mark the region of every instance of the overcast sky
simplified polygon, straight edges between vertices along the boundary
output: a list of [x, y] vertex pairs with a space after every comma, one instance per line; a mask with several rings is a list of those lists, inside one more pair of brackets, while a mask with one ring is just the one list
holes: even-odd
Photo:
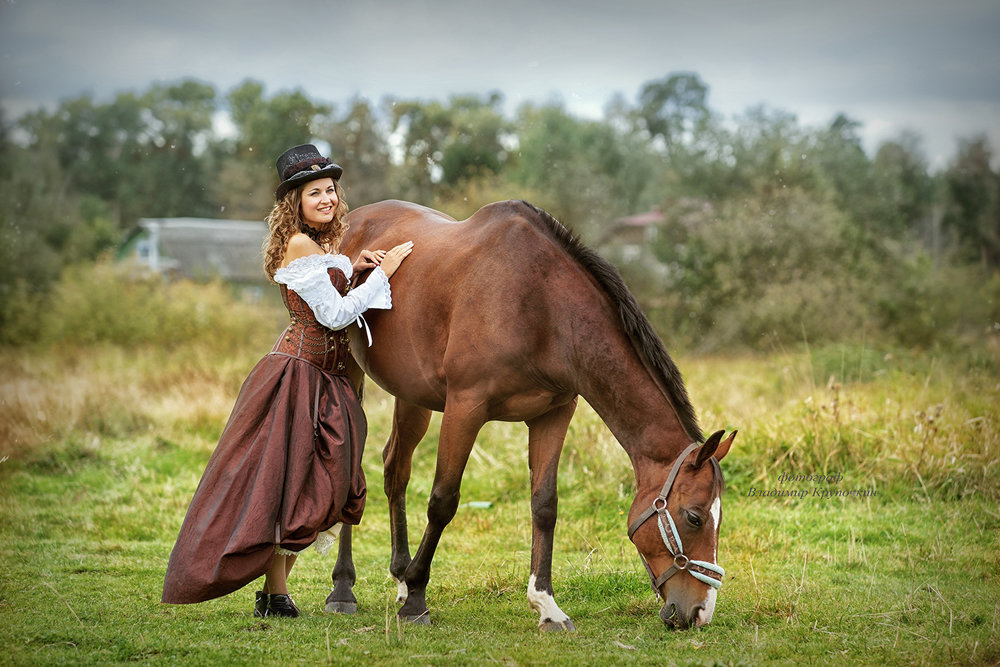
[[616, 92], [633, 104], [643, 83], [680, 71], [695, 71], [709, 87], [709, 107], [729, 118], [759, 104], [793, 113], [803, 125], [826, 125], [839, 111], [860, 122], [867, 149], [910, 129], [923, 137], [926, 156], [937, 167], [955, 154], [958, 139], [988, 132], [995, 152], [1000, 152], [1000, 3], [996, 0], [752, 0], [730, 2], [651, 0], [509, 0], [502, 2], [475, 0], [314, 0], [290, 2], [243, 0], [0, 0], [0, 95], [7, 122], [30, 110], [89, 92], [99, 101], [111, 101], [118, 91], [143, 91], [154, 82], [193, 77], [213, 84], [223, 94], [248, 77], [264, 82], [267, 94], [301, 87], [312, 99], [340, 105], [357, 94], [377, 103], [385, 96], [442, 100], [453, 94], [502, 91], [511, 114], [521, 102], [561, 100], [572, 113], [597, 119]]

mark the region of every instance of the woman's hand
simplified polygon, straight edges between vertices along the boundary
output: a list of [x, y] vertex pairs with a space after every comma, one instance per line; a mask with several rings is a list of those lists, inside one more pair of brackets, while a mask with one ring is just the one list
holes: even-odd
[[413, 241], [408, 241], [396, 246], [386, 253], [381, 261], [380, 265], [387, 277], [391, 277], [402, 262], [413, 250]]
[[380, 265], [387, 252], [382, 250], [371, 251], [363, 248], [360, 253], [359, 258], [354, 262], [353, 267], [354, 273], [374, 268]]

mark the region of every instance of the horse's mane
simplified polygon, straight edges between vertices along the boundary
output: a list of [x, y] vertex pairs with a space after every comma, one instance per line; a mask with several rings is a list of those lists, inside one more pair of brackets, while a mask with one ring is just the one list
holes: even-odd
[[679, 370], [616, 268], [610, 263], [580, 241], [578, 237], [547, 212], [525, 201], [520, 201], [535, 214], [535, 219], [546, 233], [555, 240], [594, 278], [616, 307], [625, 331], [638, 353], [652, 372], [658, 376], [684, 428], [690, 436], [700, 442], [704, 440]]

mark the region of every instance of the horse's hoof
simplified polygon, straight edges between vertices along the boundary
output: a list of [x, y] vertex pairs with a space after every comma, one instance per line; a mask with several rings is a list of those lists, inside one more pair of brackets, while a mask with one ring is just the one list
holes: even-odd
[[567, 618], [565, 621], [558, 622], [549, 620], [542, 622], [539, 626], [539, 630], [542, 632], [575, 632], [575, 627], [570, 619]]
[[429, 612], [425, 612], [415, 616], [408, 616], [399, 614], [398, 616], [403, 622], [419, 625], [429, 625], [431, 624]]
[[327, 613], [352, 614], [357, 614], [357, 602], [331, 601], [326, 601], [325, 610]]

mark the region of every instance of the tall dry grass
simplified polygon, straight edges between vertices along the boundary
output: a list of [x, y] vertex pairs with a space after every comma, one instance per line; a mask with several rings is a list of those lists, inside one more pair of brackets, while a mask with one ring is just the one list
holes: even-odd
[[232, 404], [242, 379], [284, 325], [284, 311], [272, 299], [254, 303], [241, 300], [239, 293], [219, 283], [166, 282], [156, 276], [136, 273], [136, 267], [103, 262], [68, 268], [43, 304], [26, 297], [15, 312], [4, 313], [6, 343], [0, 349], [0, 455], [18, 457], [71, 447], [81, 451], [100, 447], [102, 438], [125, 438], [151, 431], [197, 430], [215, 424]]
[[[997, 460], [1000, 419], [1000, 343], [994, 333], [962, 351], [931, 353], [861, 344], [830, 344], [814, 350], [807, 345], [766, 355], [677, 357], [705, 431], [734, 427], [742, 431], [726, 469], [731, 485], [773, 484], [780, 473], [841, 473], [856, 486], [889, 490], [895, 487], [959, 496], [980, 493], [1000, 498]], [[220, 284], [166, 283], [148, 276], [137, 280], [127, 267], [100, 263], [66, 271], [48, 307], [37, 309], [41, 330], [34, 343], [0, 348], [0, 455], [13, 459], [59, 458], [60, 451], [86, 456], [110, 443], [148, 435], [179, 443], [189, 440], [210, 448], [224, 424], [243, 379], [285, 323], [284, 311], [277, 302], [245, 303]], [[563, 463], [564, 477], [590, 487], [589, 479], [611, 480], [623, 496], [630, 492], [631, 474], [621, 450], [592, 410], [583, 405], [571, 427]], [[484, 431], [470, 465], [487, 467], [500, 479], [524, 477], [524, 425], [492, 425]], [[379, 448], [391, 418], [391, 399], [370, 386], [367, 406], [375, 445]]]
[[[1000, 384], [991, 365], [977, 366], [967, 358], [889, 358], [883, 367], [861, 378], [829, 375], [826, 382], [817, 382], [816, 353], [801, 351], [768, 356], [683, 358], [679, 361], [705, 430], [740, 429], [735, 449], [724, 467], [731, 487], [774, 486], [780, 473], [843, 474], [852, 488], [871, 488], [879, 491], [960, 496], [981, 494], [1000, 499], [1000, 468], [997, 464], [1000, 418]], [[245, 375], [270, 345], [270, 336], [262, 333], [257, 340], [227, 351], [196, 344], [172, 352], [154, 345], [126, 348], [109, 345], [8, 349], [0, 351], [0, 456], [31, 460], [57, 458], [70, 450], [84, 456], [112, 443], [149, 435], [183, 445], [210, 449], [224, 424]], [[611, 483], [622, 497], [630, 495], [633, 482], [625, 455], [590, 406], [582, 405], [570, 428], [560, 481], [592, 488], [596, 501]], [[483, 430], [469, 466], [491, 471], [499, 483], [525, 478], [525, 426], [495, 423]], [[391, 421], [392, 399], [370, 383], [365, 407], [371, 426], [370, 448], [380, 448]], [[436, 441], [436, 421], [427, 438]], [[426, 458], [428, 482], [433, 458]]]
[[729, 464], [730, 476], [746, 484], [776, 486], [780, 474], [844, 474], [853, 487], [927, 494], [934, 492], [959, 497], [977, 493], [1000, 499], [1000, 379], [1000, 344], [992, 339], [976, 349], [937, 356], [916, 351], [896, 350], [890, 353], [864, 346], [843, 344], [743, 359], [701, 358], [688, 366], [688, 384], [707, 430], [727, 424], [742, 429], [737, 455]]
[[102, 440], [127, 438], [151, 432], [164, 434], [214, 429], [232, 406], [240, 384], [254, 361], [246, 352], [231, 356], [208, 350], [190, 350], [172, 353], [153, 347], [125, 349], [108, 345], [0, 350], [0, 455], [14, 458], [46, 456], [69, 447], [84, 451], [101, 447]]

